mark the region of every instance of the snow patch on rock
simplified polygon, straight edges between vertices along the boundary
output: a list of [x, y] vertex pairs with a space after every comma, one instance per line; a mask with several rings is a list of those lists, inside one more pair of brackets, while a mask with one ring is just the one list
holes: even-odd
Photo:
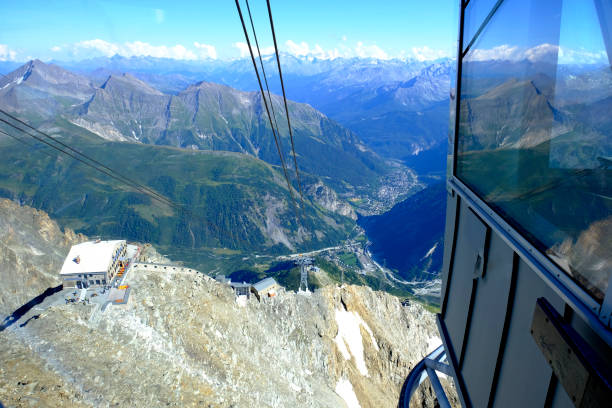
[[45, 254], [45, 253], [30, 245], [30, 249], [33, 255], [36, 256], [40, 256]]
[[363, 341], [360, 328], [362, 325], [370, 336], [371, 341], [377, 351], [379, 350], [378, 345], [369, 326], [363, 320], [360, 315], [353, 311], [347, 311], [336, 309], [335, 313], [335, 317], [338, 327], [338, 333], [334, 340], [337, 345], [339, 350], [345, 359], [349, 360], [352, 355], [355, 359], [355, 363], [357, 368], [362, 375], [368, 376], [368, 371], [365, 362]]
[[427, 340], [427, 352], [428, 354], [432, 352], [436, 349], [441, 345], [442, 345], [442, 342], [440, 338], [436, 336], [432, 337]]
[[360, 408], [360, 404], [354, 391], [352, 385], [349, 380], [345, 379], [340, 379], [337, 383], [335, 388], [335, 392], [341, 397], [342, 397], [346, 404], [348, 408]]
[[434, 245], [426, 254], [422, 259], [424, 259], [432, 255], [433, 253], [436, 249], [438, 245], [437, 241]]

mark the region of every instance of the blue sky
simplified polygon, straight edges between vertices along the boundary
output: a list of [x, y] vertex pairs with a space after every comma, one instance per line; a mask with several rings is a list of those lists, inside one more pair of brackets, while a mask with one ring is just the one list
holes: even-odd
[[[5, 0], [0, 6], [3, 22], [0, 31], [0, 61], [12, 60], [23, 61], [33, 58], [63, 60], [76, 60], [117, 54], [128, 56], [146, 55], [191, 60], [209, 58], [229, 59], [248, 55], [234, 0], [191, 1], [176, 0], [171, 2], [134, 0], [76, 1]], [[427, 60], [455, 55], [459, 0], [271, 0], [279, 46], [284, 51], [299, 55], [310, 54], [322, 58], [359, 56], [383, 58], [406, 57]], [[533, 58], [558, 52], [562, 62], [607, 62], [596, 13], [591, 0], [564, 0], [561, 10], [559, 0], [514, 0], [504, 2], [479, 40], [474, 45], [471, 57], [477, 59], [511, 59]], [[271, 53], [272, 45], [265, 0], [250, 0], [263, 54]], [[470, 2], [465, 13], [477, 15], [468, 32], [474, 32], [494, 1]], [[546, 23], [557, 25], [561, 17], [561, 31], [555, 34]], [[245, 0], [240, 1], [246, 14]]]
[[[23, 1], [8, 0], [0, 6], [4, 21], [0, 30], [0, 59], [26, 60], [31, 57], [62, 60], [115, 54], [164, 56], [187, 59], [196, 59], [210, 57], [226, 59], [244, 55], [244, 38], [234, 2], [230, 0], [201, 1], [68, 1], [54, 2], [33, 0]], [[320, 56], [372, 56], [384, 58], [407, 56], [430, 59], [453, 55], [457, 32], [457, 0], [386, 0], [382, 1], [292, 0], [271, 0], [280, 49], [297, 54], [314, 54]], [[251, 0], [250, 4], [262, 47], [272, 46], [265, 0]]]

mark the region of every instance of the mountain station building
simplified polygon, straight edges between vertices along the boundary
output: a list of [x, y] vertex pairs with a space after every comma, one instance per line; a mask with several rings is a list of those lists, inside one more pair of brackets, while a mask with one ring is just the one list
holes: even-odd
[[271, 297], [276, 296], [277, 291], [282, 287], [275, 281], [275, 279], [271, 277], [268, 277], [252, 285], [252, 290], [258, 299], [260, 299], [265, 296]]
[[125, 240], [102, 241], [99, 240], [82, 243], [72, 246], [65, 260], [61, 270], [60, 275], [63, 280], [64, 287], [87, 288], [91, 286], [97, 286], [109, 284], [113, 278], [126, 263], [127, 245]]

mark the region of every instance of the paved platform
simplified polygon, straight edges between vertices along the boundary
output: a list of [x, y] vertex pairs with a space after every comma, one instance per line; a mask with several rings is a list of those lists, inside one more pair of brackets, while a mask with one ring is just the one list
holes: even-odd
[[126, 304], [129, 297], [130, 289], [132, 289], [128, 287], [123, 289], [117, 288], [112, 288], [108, 296], [108, 301], [112, 303], [113, 304]]

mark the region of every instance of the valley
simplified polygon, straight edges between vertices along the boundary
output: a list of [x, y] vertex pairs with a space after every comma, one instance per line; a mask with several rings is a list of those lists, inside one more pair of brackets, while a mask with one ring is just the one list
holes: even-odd
[[[282, 266], [284, 256], [338, 246], [344, 249], [329, 251], [319, 257], [335, 273], [337, 283], [346, 279], [403, 296], [418, 295], [423, 301], [436, 303], [437, 274], [441, 268], [444, 202], [440, 180], [445, 177], [449, 76], [454, 75], [450, 61], [414, 62], [356, 60], [310, 61], [287, 56], [287, 75], [292, 81], [290, 96], [303, 103], [289, 102], [305, 201], [299, 226], [258, 92], [253, 92], [253, 74], [246, 61], [185, 62], [119, 57], [86, 61], [74, 66], [31, 61], [0, 79], [0, 107], [27, 119], [42, 130], [138, 180], [181, 207], [164, 205], [57, 156], [39, 142], [30, 147], [9, 138], [0, 138], [6, 157], [0, 182], [0, 195], [47, 211], [65, 226], [92, 236], [121, 237], [154, 243], [163, 253], [194, 268], [255, 279], [274, 273], [294, 285], [297, 277], [294, 267]], [[601, 79], [588, 72], [576, 77], [566, 74], [552, 106], [548, 79], [539, 76], [530, 82], [507, 79], [525, 67], [518, 62], [500, 68], [495, 62], [476, 62], [469, 65], [474, 97], [464, 100], [476, 112], [502, 94], [517, 102], [529, 97], [534, 111], [547, 110], [549, 119], [559, 122], [559, 129], [574, 125], [584, 110], [572, 102]], [[543, 123], [513, 123], [512, 112], [499, 107], [499, 116], [507, 118], [505, 148], [539, 144]], [[489, 148], [496, 145], [487, 129], [497, 124], [495, 117], [470, 117], [471, 142], [459, 149]], [[282, 100], [273, 94], [272, 102], [278, 121], [285, 160], [291, 156]], [[297, 197], [298, 188], [291, 160], [287, 160], [292, 192]], [[554, 141], [557, 156], [567, 150], [562, 137]], [[266, 59], [266, 67], [274, 73], [272, 61]], [[600, 121], [600, 130], [606, 130], [607, 121]], [[532, 130], [519, 141], [515, 136]]]
[[[295, 209], [275, 152], [271, 130], [263, 116], [261, 100], [257, 93], [242, 91], [208, 82], [199, 82], [176, 94], [163, 93], [129, 73], [111, 74], [102, 82], [34, 59], [0, 79], [0, 108], [22, 117], [46, 134], [151, 188], [167, 202], [160, 202], [111, 178], [98, 176], [94, 171], [4, 124], [4, 129], [12, 134], [12, 138], [0, 137], [0, 144], [7, 159], [1, 163], [0, 196], [47, 211], [64, 226], [88, 235], [106, 239], [119, 238], [154, 243], [163, 253], [192, 267], [207, 270], [210, 274], [245, 275], [247, 270], [262, 275], [278, 268], [279, 257], [292, 251], [313, 251], [347, 241], [346, 250], [321, 257], [337, 283], [350, 282], [387, 290], [405, 297], [412, 293], [406, 285], [388, 280], [385, 272], [369, 257], [364, 234], [354, 227], [358, 214], [380, 214], [421, 187], [417, 174], [398, 161], [384, 159], [369, 149], [354, 133], [307, 105], [290, 103], [295, 140], [305, 197], [298, 226], [294, 217]], [[285, 117], [279, 114], [281, 139], [286, 159], [290, 153]], [[282, 111], [280, 98], [273, 96], [273, 105], [278, 112]], [[293, 196], [298, 189], [290, 166]], [[285, 280], [289, 282], [295, 274], [288, 268]]]
[[605, 369], [610, 357], [612, 314], [612, 193], [609, 188], [612, 172], [612, 7], [602, 2], [448, 2], [298, 2], [237, 0], [230, 2], [4, 2], [0, 62], [0, 407], [404, 408], [601, 405], [612, 377]]

